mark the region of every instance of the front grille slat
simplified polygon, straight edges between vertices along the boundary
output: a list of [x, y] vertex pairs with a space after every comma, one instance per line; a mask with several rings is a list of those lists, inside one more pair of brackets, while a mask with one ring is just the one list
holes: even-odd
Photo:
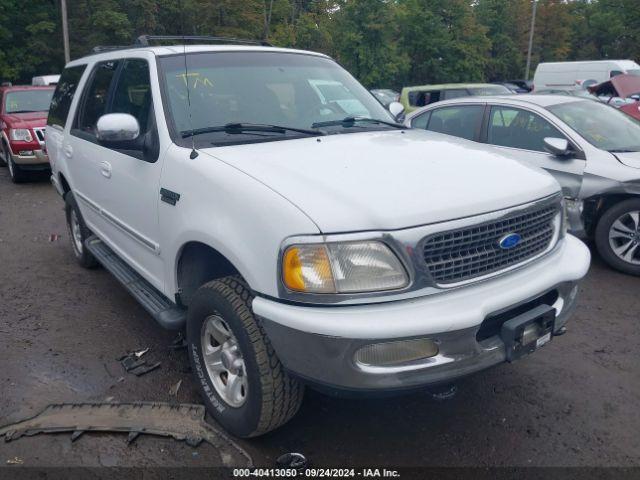
[[[431, 276], [437, 284], [443, 285], [462, 282], [497, 272], [525, 262], [547, 250], [554, 236], [554, 219], [560, 210], [559, 204], [547, 204], [494, 221], [455, 230], [439, 233], [426, 238], [423, 247], [424, 260]], [[521, 237], [520, 243], [512, 249], [502, 249], [499, 245], [500, 238], [511, 233], [518, 233]]]

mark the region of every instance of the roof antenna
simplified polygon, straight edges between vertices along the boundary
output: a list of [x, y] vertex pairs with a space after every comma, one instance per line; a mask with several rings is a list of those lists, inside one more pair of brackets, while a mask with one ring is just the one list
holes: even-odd
[[183, 33], [183, 51], [185, 74], [185, 78], [187, 94], [188, 113], [189, 117], [189, 123], [191, 131], [191, 143], [192, 149], [189, 158], [192, 160], [198, 157], [198, 152], [196, 151], [195, 144], [194, 132], [192, 120], [191, 109], [190, 94], [189, 79], [187, 62], [186, 49], [186, 40]]

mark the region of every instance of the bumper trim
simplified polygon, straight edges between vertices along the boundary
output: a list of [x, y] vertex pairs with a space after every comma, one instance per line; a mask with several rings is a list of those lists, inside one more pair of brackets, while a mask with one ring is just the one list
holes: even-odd
[[[311, 385], [315, 384], [332, 389], [351, 391], [400, 391], [441, 384], [448, 383], [506, 361], [505, 345], [500, 336], [496, 335], [478, 342], [476, 336], [479, 326], [427, 336], [439, 346], [439, 353], [432, 357], [405, 364], [387, 367], [358, 365], [354, 359], [356, 351], [365, 346], [382, 340], [353, 339], [311, 334], [280, 325], [264, 318], [263, 325], [281, 361], [287, 370]], [[553, 306], [559, 312], [555, 322], [555, 332], [560, 331], [575, 309], [577, 282], [567, 282], [557, 287], [559, 296]]]

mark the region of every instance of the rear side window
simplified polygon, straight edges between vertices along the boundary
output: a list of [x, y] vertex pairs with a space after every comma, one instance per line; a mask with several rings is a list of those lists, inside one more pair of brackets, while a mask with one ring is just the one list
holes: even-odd
[[81, 131], [89, 134], [94, 135], [98, 119], [107, 112], [107, 102], [112, 82], [119, 64], [119, 61], [105, 61], [97, 64], [89, 81], [85, 89], [81, 107], [79, 110], [75, 127]]
[[447, 107], [433, 110], [427, 126], [427, 130], [433, 131], [471, 140], [475, 140], [477, 133], [480, 127], [484, 111], [484, 105], [464, 105], [466, 106]]
[[443, 91], [444, 97], [445, 100], [466, 97], [470, 95], [469, 92], [465, 89], [448, 89], [450, 90], [445, 90]]
[[79, 82], [86, 68], [86, 64], [78, 66], [67, 68], [62, 72], [60, 79], [56, 87], [50, 106], [47, 124], [51, 126], [56, 126], [61, 128], [65, 127], [71, 104]]

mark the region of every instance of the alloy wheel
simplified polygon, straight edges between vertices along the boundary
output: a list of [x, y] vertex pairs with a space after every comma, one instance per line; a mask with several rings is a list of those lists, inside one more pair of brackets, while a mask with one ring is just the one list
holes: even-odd
[[609, 233], [609, 243], [613, 252], [617, 257], [626, 262], [635, 265], [640, 265], [640, 211], [629, 211], [620, 216], [611, 226]]
[[243, 405], [247, 399], [248, 389], [248, 381], [245, 363], [236, 338], [226, 322], [218, 315], [212, 315], [206, 318], [202, 326], [201, 338], [203, 357], [207, 372], [217, 393], [229, 406], [237, 408]]
[[70, 216], [70, 229], [72, 244], [75, 251], [78, 256], [82, 256], [83, 250], [82, 233], [80, 223], [76, 211], [72, 209]]

